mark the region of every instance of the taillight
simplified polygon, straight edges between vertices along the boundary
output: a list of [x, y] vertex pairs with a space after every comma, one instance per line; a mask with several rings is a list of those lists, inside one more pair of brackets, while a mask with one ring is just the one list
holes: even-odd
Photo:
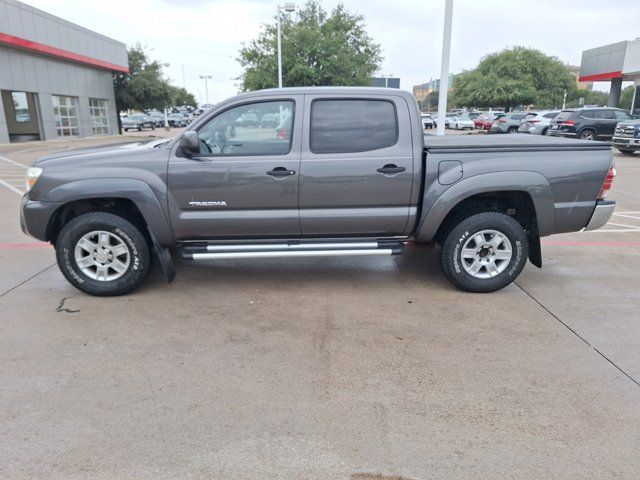
[[532, 123], [539, 123], [540, 121], [541, 120], [533, 119], [531, 120], [527, 120], [527, 122]]
[[285, 128], [281, 128], [276, 130], [276, 138], [286, 140], [287, 138], [287, 131]]
[[575, 125], [575, 121], [572, 120], [568, 120], [564, 122], [563, 125], [568, 126], [573, 126]]
[[504, 117], [502, 117], [497, 121], [500, 123], [506, 123], [506, 121]]
[[614, 163], [613, 162], [606, 176], [600, 191], [598, 195], [598, 199], [605, 199], [609, 191], [612, 187], [613, 182], [617, 174]]

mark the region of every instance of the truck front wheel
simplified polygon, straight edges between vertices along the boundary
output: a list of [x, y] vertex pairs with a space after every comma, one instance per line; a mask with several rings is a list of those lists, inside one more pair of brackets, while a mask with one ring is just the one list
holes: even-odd
[[450, 230], [443, 243], [441, 253], [441, 266], [444, 274], [454, 285], [466, 291], [480, 293], [492, 292], [504, 288], [516, 279], [523, 269], [528, 257], [528, 242], [526, 233], [520, 223], [508, 215], [497, 212], [486, 212], [473, 215], [462, 220]]
[[138, 227], [120, 216], [104, 212], [91, 212], [75, 217], [64, 226], [56, 240], [56, 256], [59, 267], [65, 277], [74, 287], [88, 294], [99, 296], [113, 296], [126, 294], [138, 288], [150, 272], [151, 260], [148, 243]]

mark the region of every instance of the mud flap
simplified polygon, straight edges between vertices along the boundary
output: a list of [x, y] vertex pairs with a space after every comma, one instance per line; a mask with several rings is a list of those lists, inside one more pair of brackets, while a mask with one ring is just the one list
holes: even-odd
[[542, 257], [540, 237], [537, 228], [536, 228], [529, 232], [528, 231], [529, 251], [529, 261], [535, 266], [542, 269]]
[[174, 280], [175, 276], [175, 269], [171, 253], [169, 248], [163, 247], [159, 244], [153, 233], [151, 229], [148, 228], [149, 235], [153, 245], [156, 256], [158, 259], [165, 278], [168, 283], [170, 283]]

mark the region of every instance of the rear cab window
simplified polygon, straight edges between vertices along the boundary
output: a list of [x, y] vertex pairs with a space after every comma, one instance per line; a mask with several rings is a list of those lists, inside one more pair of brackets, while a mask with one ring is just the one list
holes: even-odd
[[390, 147], [396, 144], [398, 140], [398, 120], [397, 113], [394, 103], [388, 100], [378, 99], [315, 99], [311, 106], [310, 143], [310, 149], [314, 154], [347, 153], [365, 152]]

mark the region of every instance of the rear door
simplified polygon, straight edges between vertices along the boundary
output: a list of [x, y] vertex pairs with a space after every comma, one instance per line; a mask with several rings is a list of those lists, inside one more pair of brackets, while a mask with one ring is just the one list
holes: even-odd
[[615, 110], [611, 109], [606, 109], [604, 110], [600, 110], [596, 112], [598, 120], [597, 125], [598, 130], [597, 135], [603, 137], [610, 138], [614, 135], [615, 127], [618, 121], [616, 115]]
[[[300, 167], [300, 154], [303, 96], [290, 95], [239, 101], [216, 113], [197, 129], [200, 146], [200, 152], [190, 157], [183, 154], [179, 147], [174, 147], [169, 162], [168, 182], [169, 188], [169, 207], [172, 225], [179, 240], [204, 238], [299, 237], [301, 233], [298, 215], [298, 182]], [[278, 121], [260, 127], [258, 121], [265, 115], [277, 115]], [[245, 118], [256, 118], [248, 123]]]
[[342, 235], [361, 236], [391, 236], [407, 234], [414, 169], [409, 109], [405, 99], [399, 96], [356, 95], [345, 97], [321, 95], [307, 95], [305, 101], [305, 125], [303, 141], [300, 183], [300, 220], [303, 236], [338, 236]]

